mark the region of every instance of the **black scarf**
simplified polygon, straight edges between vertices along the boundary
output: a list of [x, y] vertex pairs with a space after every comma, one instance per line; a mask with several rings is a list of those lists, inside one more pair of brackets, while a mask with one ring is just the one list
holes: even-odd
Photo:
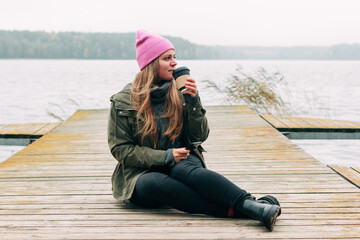
[[182, 137], [182, 133], [176, 138], [174, 144], [170, 141], [169, 137], [163, 135], [164, 132], [166, 132], [169, 126], [169, 119], [161, 117], [163, 115], [165, 103], [166, 96], [169, 90], [170, 85], [172, 81], [161, 81], [156, 85], [154, 84], [151, 89], [151, 100], [154, 111], [156, 117], [157, 129], [159, 140], [159, 149], [164, 150], [171, 148], [179, 148], [183, 146], [181, 139]]
[[150, 92], [151, 100], [153, 104], [157, 104], [165, 102], [165, 99], [169, 89], [171, 81], [162, 81], [157, 85], [153, 85]]

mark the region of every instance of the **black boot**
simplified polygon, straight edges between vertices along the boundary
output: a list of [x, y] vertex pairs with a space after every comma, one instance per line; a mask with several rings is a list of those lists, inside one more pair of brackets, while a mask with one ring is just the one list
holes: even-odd
[[239, 211], [247, 216], [260, 221], [271, 231], [272, 231], [279, 213], [280, 209], [280, 207], [276, 205], [272, 205], [265, 203], [260, 203], [251, 199], [245, 199]]
[[[262, 197], [257, 200], [257, 202], [261, 203], [265, 203], [273, 205], [278, 205], [280, 207], [280, 204], [276, 198], [270, 195], [266, 195]], [[281, 215], [281, 207], [279, 211], [278, 217], [279, 216]]]

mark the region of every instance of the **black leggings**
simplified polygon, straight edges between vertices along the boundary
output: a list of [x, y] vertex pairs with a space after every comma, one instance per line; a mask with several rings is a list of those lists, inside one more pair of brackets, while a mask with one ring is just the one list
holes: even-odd
[[164, 205], [168, 205], [178, 210], [190, 213], [206, 214], [218, 217], [227, 217], [229, 212], [229, 208], [236, 210], [245, 198], [251, 198], [251, 195], [244, 190], [238, 187], [222, 175], [207, 169], [202, 166], [201, 160], [194, 155], [189, 155], [187, 159], [181, 161], [169, 169], [161, 171], [156, 171], [149, 172], [141, 176], [137, 181], [134, 192], [130, 201], [137, 205], [148, 208], [156, 208]]

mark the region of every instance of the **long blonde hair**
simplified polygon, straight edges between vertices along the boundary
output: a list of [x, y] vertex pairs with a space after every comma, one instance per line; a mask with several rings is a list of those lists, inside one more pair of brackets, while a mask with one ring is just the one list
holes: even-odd
[[[157, 126], [155, 114], [151, 104], [151, 99], [150, 94], [152, 85], [157, 83], [158, 79], [159, 65], [159, 58], [157, 58], [136, 75], [136, 77], [132, 85], [130, 97], [131, 103], [137, 111], [137, 130], [139, 134], [142, 134], [141, 140], [142, 144], [145, 136], [150, 135], [154, 142], [154, 148], [158, 148], [158, 141]], [[169, 126], [167, 130], [163, 135], [168, 137], [173, 142], [180, 133], [183, 126], [182, 99], [177, 90], [173, 79], [170, 84], [169, 89], [165, 99], [165, 105], [164, 112], [161, 118], [169, 118]], [[139, 124], [139, 120], [142, 115], [144, 118], [144, 123], [140, 128]]]

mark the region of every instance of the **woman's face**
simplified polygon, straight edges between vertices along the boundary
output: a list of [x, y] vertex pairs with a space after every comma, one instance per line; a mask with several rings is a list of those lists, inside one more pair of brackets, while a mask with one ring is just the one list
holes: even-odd
[[171, 49], [163, 53], [159, 58], [159, 70], [158, 77], [163, 80], [172, 80], [173, 78], [172, 74], [175, 69], [175, 67], [177, 64], [177, 62], [175, 60], [175, 51]]

